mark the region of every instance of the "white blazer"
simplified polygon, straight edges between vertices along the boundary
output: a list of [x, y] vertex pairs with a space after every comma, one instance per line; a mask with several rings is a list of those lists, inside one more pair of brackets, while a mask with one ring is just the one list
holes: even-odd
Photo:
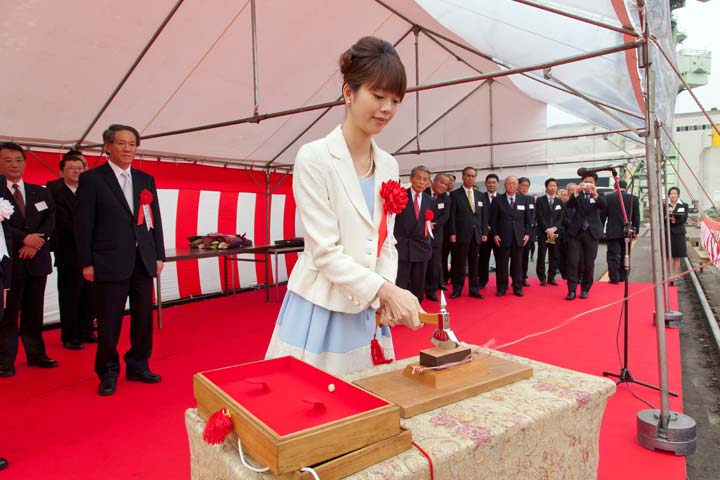
[[379, 195], [382, 182], [400, 179], [396, 159], [372, 142], [375, 165], [374, 182], [374, 213], [371, 218], [340, 125], [325, 138], [303, 145], [298, 152], [294, 166], [293, 191], [297, 208], [305, 233], [305, 247], [289, 278], [288, 289], [313, 303], [332, 311], [358, 313], [369, 306], [378, 307], [377, 292], [386, 279], [394, 283], [397, 272], [397, 252], [394, 239], [389, 238], [393, 232], [394, 218], [388, 226], [388, 236], [378, 257], [378, 227], [381, 221], [384, 202]]

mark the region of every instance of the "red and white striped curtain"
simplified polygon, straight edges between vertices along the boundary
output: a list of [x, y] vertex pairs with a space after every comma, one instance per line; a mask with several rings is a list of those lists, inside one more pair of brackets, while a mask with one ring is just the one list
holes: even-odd
[[720, 223], [705, 215], [701, 227], [701, 239], [703, 248], [708, 254], [710, 258], [710, 262], [716, 267], [720, 268]]
[[[158, 191], [166, 251], [189, 245], [187, 237], [215, 232], [230, 234], [244, 234], [257, 245], [271, 244], [275, 241], [303, 235], [292, 194], [292, 176], [275, 173], [269, 175], [269, 183], [274, 192], [270, 197], [270, 216], [266, 219], [266, 177], [263, 171], [243, 170], [197, 165], [135, 160], [133, 167], [154, 175]], [[161, 279], [163, 301], [167, 301], [220, 292], [225, 278], [224, 263], [221, 257], [166, 263]], [[55, 153], [34, 152], [40, 160], [29, 154], [24, 178], [26, 182], [44, 185], [50, 180], [57, 178], [50, 168], [57, 168], [61, 156]], [[235, 268], [228, 272], [228, 284], [244, 288], [265, 284], [265, 264], [252, 262], [237, 262]], [[48, 277], [45, 295], [45, 324], [59, 321], [56, 271]], [[286, 281], [297, 259], [297, 254], [287, 254], [278, 257], [278, 276], [280, 281]], [[101, 165], [97, 157], [89, 157], [90, 166]], [[274, 281], [273, 268], [269, 268], [270, 282]], [[270, 237], [266, 238], [266, 227], [269, 222]]]

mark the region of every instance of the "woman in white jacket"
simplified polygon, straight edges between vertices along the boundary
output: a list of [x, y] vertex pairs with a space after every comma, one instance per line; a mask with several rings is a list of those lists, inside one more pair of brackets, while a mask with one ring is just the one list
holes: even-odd
[[[380, 186], [389, 180], [399, 180], [397, 160], [377, 146], [371, 136], [379, 134], [394, 116], [406, 90], [406, 74], [400, 58], [392, 45], [378, 38], [364, 37], [342, 55], [339, 62], [344, 81], [342, 91], [346, 106], [346, 119], [325, 138], [303, 145], [298, 152], [294, 167], [293, 192], [305, 236], [305, 248], [289, 277], [288, 288], [267, 353], [265, 358], [292, 355], [327, 371], [337, 374], [372, 367], [370, 344], [376, 333], [386, 357], [394, 357], [389, 326], [402, 324], [419, 329], [418, 313], [421, 309], [415, 296], [394, 284], [397, 268], [397, 255], [391, 214], [385, 239], [378, 232], [384, 220]], [[376, 330], [375, 311], [381, 309], [384, 328]]]

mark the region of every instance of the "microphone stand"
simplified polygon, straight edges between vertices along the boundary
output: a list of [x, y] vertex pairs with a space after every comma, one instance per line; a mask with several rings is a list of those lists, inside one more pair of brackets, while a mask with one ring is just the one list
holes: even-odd
[[[619, 200], [624, 223], [624, 240], [625, 246], [624, 267], [625, 271], [624, 288], [624, 301], [623, 305], [624, 315], [624, 353], [623, 364], [619, 373], [603, 372], [603, 376], [617, 378], [616, 385], [623, 383], [634, 383], [660, 392], [660, 387], [641, 381], [635, 379], [630, 371], [628, 364], [629, 324], [629, 286], [630, 264], [630, 253], [631, 241], [635, 234], [625, 208], [624, 201], [615, 169], [610, 169], [615, 182], [615, 187]], [[668, 390], [669, 394], [678, 397], [677, 393]]]

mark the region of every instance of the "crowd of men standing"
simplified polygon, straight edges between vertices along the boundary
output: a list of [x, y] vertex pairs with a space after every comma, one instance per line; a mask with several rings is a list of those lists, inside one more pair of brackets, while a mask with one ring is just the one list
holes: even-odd
[[[485, 177], [485, 192], [476, 188], [477, 170], [467, 166], [462, 172], [461, 185], [455, 189], [455, 176], [440, 172], [430, 181], [431, 172], [425, 166], [417, 166], [411, 172], [407, 206], [396, 218], [394, 235], [398, 242], [399, 264], [396, 284], [411, 291], [421, 302], [424, 298], [437, 302], [437, 290], [448, 290], [447, 283], [451, 284], [450, 299], [462, 296], [467, 278], [468, 296], [483, 299], [481, 291], [487, 285], [491, 270], [490, 259], [495, 258], [496, 296], [505, 296], [510, 290], [515, 296], [524, 297], [523, 288], [529, 287], [528, 272], [531, 256], [536, 250], [536, 273], [540, 286], [557, 286], [556, 276], [567, 280], [566, 300], [575, 300], [580, 285], [579, 298], [587, 298], [593, 283], [595, 257], [607, 222], [608, 252], [609, 283], [618, 283], [626, 277], [621, 261], [625, 254], [624, 232], [625, 224], [618, 195], [600, 196], [596, 188], [597, 174], [590, 171], [581, 178], [580, 184], [570, 183], [560, 190], [557, 179], [549, 178], [545, 181], [545, 194], [537, 197], [528, 194], [532, 182], [526, 177], [507, 176], [503, 181], [504, 193], [499, 192], [500, 178], [492, 172]], [[621, 181], [622, 199], [635, 233], [639, 227], [639, 205], [637, 197], [624, 191], [626, 185]]]
[[[62, 345], [68, 350], [82, 350], [88, 344], [97, 344], [95, 371], [100, 380], [98, 392], [102, 396], [115, 394], [120, 367], [117, 349], [126, 302], [130, 300], [130, 350], [124, 354], [126, 380], [156, 384], [162, 377], [150, 370], [149, 364], [152, 348], [152, 298], [153, 278], [161, 273], [165, 257], [162, 226], [154, 177], [131, 167], [140, 141], [139, 133], [132, 126], [112, 125], [103, 133], [103, 145], [109, 161], [88, 171], [87, 159], [80, 152], [73, 150], [65, 153], [59, 165], [62, 177], [47, 183], [47, 188], [24, 181], [26, 150], [11, 141], [0, 144], [0, 192], [2, 239], [0, 247], [0, 286], [5, 293], [0, 310], [0, 378], [15, 376], [19, 344], [23, 344], [28, 367], [57, 368], [59, 363], [48, 356], [43, 338], [44, 296], [47, 278], [52, 271], [51, 250], [54, 254], [57, 274]], [[98, 335], [93, 332], [93, 324], [96, 319]]]

